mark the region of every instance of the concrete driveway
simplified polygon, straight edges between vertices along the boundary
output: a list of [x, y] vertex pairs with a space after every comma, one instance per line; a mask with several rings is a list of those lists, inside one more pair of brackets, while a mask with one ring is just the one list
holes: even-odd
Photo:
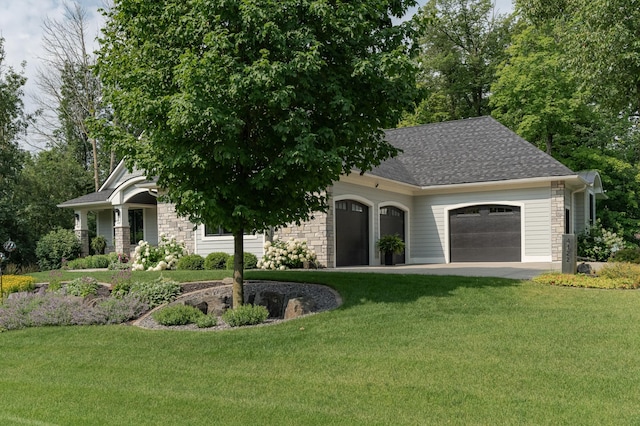
[[382, 266], [343, 267], [326, 269], [326, 271], [400, 274], [454, 275], [463, 276], [494, 277], [518, 279], [529, 279], [546, 272], [561, 270], [561, 263], [557, 262], [527, 263], [521, 263], [498, 262], [494, 263], [461, 263], [439, 264], [409, 265]]

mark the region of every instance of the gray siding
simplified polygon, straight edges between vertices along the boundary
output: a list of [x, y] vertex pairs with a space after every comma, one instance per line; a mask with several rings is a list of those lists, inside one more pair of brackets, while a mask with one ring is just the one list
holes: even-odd
[[[195, 253], [199, 254], [205, 257], [210, 253], [215, 252], [224, 252], [230, 254], [234, 254], [234, 241], [233, 236], [229, 235], [210, 237], [204, 237], [204, 226], [198, 226], [195, 232]], [[244, 235], [244, 251], [254, 254], [260, 260], [264, 254], [264, 245], [265, 239], [263, 234], [258, 234], [254, 235]]]
[[113, 227], [113, 210], [101, 210], [96, 212], [96, 217], [97, 235], [103, 235], [107, 243], [107, 252], [114, 252], [113, 235], [114, 234]]
[[158, 229], [157, 212], [157, 208], [144, 208], [143, 224], [144, 228], [144, 237], [147, 242], [152, 245], [158, 245]]
[[454, 207], [464, 205], [499, 203], [518, 205], [522, 207], [522, 219], [524, 224], [523, 241], [523, 261], [551, 261], [551, 241], [550, 188], [546, 187], [536, 188], [467, 193], [420, 196], [416, 198], [414, 204], [414, 213], [412, 217], [412, 263], [440, 263], [448, 260], [448, 220], [447, 211]]

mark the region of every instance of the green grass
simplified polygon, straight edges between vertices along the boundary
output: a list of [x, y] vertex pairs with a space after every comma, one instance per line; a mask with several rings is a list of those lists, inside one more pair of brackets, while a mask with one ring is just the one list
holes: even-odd
[[327, 425], [332, 424], [393, 425], [404, 424], [638, 424], [640, 420], [640, 333], [636, 330], [640, 319], [640, 292], [631, 290], [592, 290], [549, 286], [506, 279], [281, 271], [247, 273], [247, 278], [281, 279], [325, 283], [337, 289], [345, 299], [341, 309], [273, 326], [214, 332], [152, 331], [126, 326], [77, 327], [31, 329], [0, 333], [0, 424], [150, 424], [208, 425], [212, 424]]

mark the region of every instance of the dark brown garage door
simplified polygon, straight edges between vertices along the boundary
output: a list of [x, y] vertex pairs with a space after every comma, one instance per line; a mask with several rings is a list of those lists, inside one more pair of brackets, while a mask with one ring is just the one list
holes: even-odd
[[450, 256], [451, 262], [521, 262], [521, 216], [519, 207], [502, 205], [479, 205], [452, 210], [449, 215], [450, 225]]
[[[380, 208], [380, 236], [391, 235], [399, 235], [402, 240], [405, 241], [405, 214], [403, 210], [390, 206]], [[405, 264], [405, 252], [398, 254], [394, 254], [394, 264]]]
[[363, 204], [353, 200], [343, 200], [335, 202], [336, 224], [336, 266], [369, 265], [369, 208]]

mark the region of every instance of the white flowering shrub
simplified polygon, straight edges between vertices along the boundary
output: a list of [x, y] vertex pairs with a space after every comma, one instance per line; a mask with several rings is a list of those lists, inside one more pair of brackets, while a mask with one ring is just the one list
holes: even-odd
[[578, 235], [578, 255], [584, 257], [598, 261], [606, 261], [618, 251], [625, 248], [625, 242], [622, 236], [616, 233], [603, 228], [598, 219], [595, 224], [582, 234]]
[[132, 261], [132, 270], [145, 271], [158, 271], [170, 269], [176, 269], [177, 262], [182, 256], [186, 254], [186, 249], [183, 241], [178, 242], [174, 236], [168, 236], [161, 234], [161, 239], [157, 247], [151, 245], [145, 241], [140, 241], [136, 247]]
[[302, 268], [305, 262], [315, 263], [316, 259], [316, 255], [315, 251], [308, 248], [306, 240], [290, 238], [288, 241], [277, 239], [272, 242], [268, 242], [264, 244], [265, 253], [264, 257], [257, 263], [257, 267], [261, 269], [280, 270]]

